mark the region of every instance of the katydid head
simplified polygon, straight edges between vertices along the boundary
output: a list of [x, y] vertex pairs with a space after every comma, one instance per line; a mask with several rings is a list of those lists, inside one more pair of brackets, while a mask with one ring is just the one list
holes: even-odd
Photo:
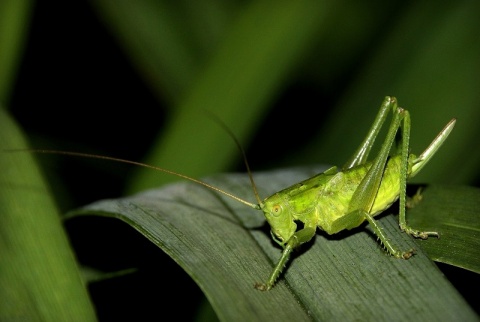
[[297, 228], [291, 211], [289, 211], [288, 206], [285, 202], [281, 194], [277, 193], [265, 199], [260, 205], [261, 208], [264, 213], [266, 219], [271, 228], [271, 233], [273, 238], [276, 242], [282, 246], [290, 239], [295, 232]]

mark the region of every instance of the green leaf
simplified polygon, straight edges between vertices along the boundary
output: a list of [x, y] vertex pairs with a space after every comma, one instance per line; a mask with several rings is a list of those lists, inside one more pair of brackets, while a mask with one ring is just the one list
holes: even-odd
[[1, 46], [0, 65], [0, 102], [4, 104], [7, 102], [14, 83], [16, 69], [20, 61], [21, 55], [29, 21], [32, 2], [28, 0], [9, 0], [0, 2], [0, 42]]
[[[158, 97], [174, 104], [181, 98], [184, 92], [195, 77], [206, 58], [204, 52], [212, 50], [217, 40], [219, 31], [225, 28], [224, 24], [229, 21], [229, 6], [214, 2], [208, 4], [195, 2], [189, 5], [170, 1], [144, 0], [130, 2], [103, 0], [90, 2], [107, 26], [111, 29], [119, 44], [129, 56], [132, 63]], [[205, 39], [203, 44], [195, 38], [200, 31], [213, 39]], [[192, 5], [199, 6], [195, 13], [190, 12]]]
[[468, 269], [480, 274], [480, 189], [471, 187], [461, 186], [448, 186], [434, 185], [422, 190], [422, 199], [420, 203], [412, 209], [409, 210], [409, 223], [414, 227], [424, 230], [434, 229], [440, 233], [440, 240], [431, 239], [421, 242], [421, 246], [431, 259], [467, 269]]
[[[473, 321], [478, 319], [473, 311], [435, 265], [421, 250], [411, 260], [399, 260], [386, 255], [368, 228], [364, 226], [332, 236], [319, 232], [312, 243], [306, 245], [296, 254], [279, 281], [271, 291], [261, 292], [253, 288], [254, 283], [266, 280], [281, 251], [271, 239], [261, 213], [203, 187], [188, 182], [175, 184], [122, 199], [100, 201], [72, 213], [73, 216], [92, 214], [119, 218], [127, 222], [167, 253], [191, 276], [204, 292], [221, 320], [228, 321], [262, 321], [274, 319], [279, 321], [332, 320], [436, 320], [454, 320]], [[304, 168], [260, 173], [255, 175], [261, 195], [265, 196], [316, 173], [320, 169]], [[253, 199], [250, 185], [245, 175], [229, 174], [208, 178], [207, 182], [248, 200]], [[404, 249], [415, 247], [415, 240], [399, 231], [396, 215], [387, 215], [379, 218], [390, 238]]]
[[[95, 320], [95, 314], [79, 272], [59, 215], [52, 198], [31, 155], [23, 153], [7, 153], [2, 151], [0, 157], [0, 218], [0, 320], [5, 321], [90, 321]], [[10, 117], [4, 110], [0, 108], [0, 148], [26, 148], [25, 140]]]
[[[202, 120], [206, 110], [219, 117], [234, 132], [241, 142], [245, 142], [251, 135], [251, 131], [265, 115], [272, 101], [289, 76], [302, 61], [313, 40], [323, 29], [325, 18], [331, 7], [326, 3], [309, 0], [275, 2], [262, 0], [251, 2], [237, 15], [227, 31], [223, 41], [205, 68], [185, 94], [173, 112], [159, 139], [151, 149], [145, 163], [162, 165], [197, 177], [202, 175], [223, 171], [233, 160], [237, 151], [228, 136], [207, 120]], [[136, 191], [157, 186], [160, 180], [164, 183], [171, 180], [167, 177], [153, 180], [150, 172], [139, 168], [129, 191]], [[195, 162], [183, 162], [180, 170], [178, 166], [179, 155], [195, 155]]]

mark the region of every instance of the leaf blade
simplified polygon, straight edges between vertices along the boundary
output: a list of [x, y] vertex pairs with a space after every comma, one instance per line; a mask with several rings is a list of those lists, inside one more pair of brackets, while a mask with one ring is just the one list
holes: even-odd
[[439, 240], [431, 239], [423, 241], [419, 244], [433, 260], [444, 263], [467, 269], [480, 274], [480, 218], [478, 209], [480, 209], [480, 189], [472, 187], [462, 186], [435, 185], [429, 186], [422, 191], [422, 201], [414, 208], [409, 211], [409, 220], [412, 226], [422, 228], [434, 227], [440, 234]]
[[[65, 320], [72, 321], [95, 321], [95, 313], [80, 275], [57, 209], [31, 155], [2, 152], [0, 158], [0, 195], [0, 212], [1, 216], [0, 235], [0, 299], [0, 320], [13, 320], [17, 319], [33, 321]], [[4, 110], [0, 108], [0, 146], [17, 148], [26, 147], [26, 142], [11, 118]]]
[[[101, 201], [75, 213], [99, 214], [118, 217], [128, 222], [176, 260], [202, 288], [221, 320], [231, 320], [246, 319], [259, 320], [274, 316], [280, 320], [334, 320], [341, 316], [347, 320], [379, 318], [384, 319], [433, 318], [458, 318], [458, 311], [464, 320], [476, 320], [475, 314], [458, 293], [422, 251], [409, 261], [395, 259], [385, 254], [365, 228], [332, 236], [317, 234], [314, 243], [296, 255], [277, 284], [271, 291], [264, 293], [253, 289], [253, 283], [266, 279], [273, 265], [279, 258], [280, 251], [271, 241], [269, 235], [260, 229], [263, 220], [259, 213], [189, 183], [180, 183], [119, 200]], [[262, 194], [274, 192], [290, 184], [315, 173], [313, 169], [302, 170], [287, 170], [255, 175]], [[246, 199], [251, 193], [248, 181], [243, 175], [224, 175], [209, 179], [209, 183], [225, 188]], [[385, 216], [380, 219], [390, 237], [403, 248], [415, 247], [414, 241], [409, 237], [400, 233], [395, 216]], [[203, 272], [196, 271], [200, 267]]]

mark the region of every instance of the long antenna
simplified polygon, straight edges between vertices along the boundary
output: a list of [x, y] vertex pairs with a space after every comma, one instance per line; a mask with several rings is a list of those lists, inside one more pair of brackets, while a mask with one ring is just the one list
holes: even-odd
[[159, 171], [182, 178], [193, 182], [225, 195], [246, 205], [255, 209], [260, 210], [259, 204], [254, 204], [244, 200], [234, 195], [209, 184], [194, 178], [163, 168], [134, 161], [113, 157], [85, 153], [68, 151], [63, 151], [44, 149], [9, 149], [3, 151], [10, 152], [29, 152], [33, 153], [54, 154], [58, 154], [70, 156], [87, 158], [98, 159], [113, 161], [128, 164], [134, 165], [155, 170]]
[[259, 205], [262, 203], [255, 183], [253, 177], [247, 158], [246, 153], [242, 146], [233, 132], [228, 127], [219, 117], [212, 113], [208, 111], [205, 111], [213, 121], [215, 121], [218, 125], [222, 127], [227, 134], [232, 138], [240, 152], [241, 152], [243, 158], [244, 164], [246, 168], [255, 197]]

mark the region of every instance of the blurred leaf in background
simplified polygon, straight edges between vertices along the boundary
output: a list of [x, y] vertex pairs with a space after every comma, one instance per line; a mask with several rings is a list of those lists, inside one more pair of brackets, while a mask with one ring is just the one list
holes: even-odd
[[[47, 186], [32, 156], [12, 153], [6, 154], [3, 150], [0, 159], [0, 215], [1, 220], [0, 231], [0, 299], [0, 321], [52, 321], [57, 320], [80, 321], [91, 321], [95, 319], [94, 311], [78, 269], [76, 260], [65, 233], [60, 216]], [[0, 145], [26, 148], [25, 139], [4, 109], [0, 109]]]
[[[95, 321], [95, 313], [86, 289], [84, 282], [81, 278], [76, 260], [63, 227], [61, 219], [51, 194], [43, 178], [35, 161], [31, 155], [7, 154], [3, 150], [0, 158], [0, 303], [0, 321], [52, 321], [56, 320], [81, 321]], [[6, 110], [17, 78], [17, 68], [21, 61], [32, 5], [31, 1], [1, 1], [0, 6], [0, 146], [2, 150], [9, 147], [26, 148], [27, 144], [22, 132]]]
[[2, 1], [0, 4], [0, 43], [1, 47], [0, 66], [0, 99], [3, 105], [7, 102], [10, 97], [12, 91], [16, 80], [17, 69], [21, 59], [24, 45], [26, 38], [26, 33], [28, 29], [32, 6], [31, 1], [24, 0], [18, 1]]

